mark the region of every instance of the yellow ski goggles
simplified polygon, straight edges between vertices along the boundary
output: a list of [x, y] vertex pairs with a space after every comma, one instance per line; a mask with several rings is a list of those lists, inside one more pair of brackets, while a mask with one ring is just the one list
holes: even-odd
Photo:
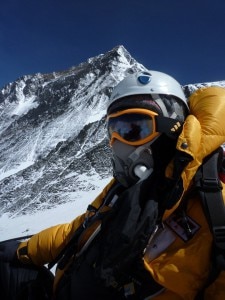
[[139, 108], [131, 108], [107, 115], [107, 128], [111, 146], [116, 139], [126, 144], [137, 146], [144, 144], [151, 141], [161, 133], [164, 133], [171, 137], [174, 137], [176, 132], [176, 137], [179, 129], [181, 129], [181, 123], [177, 120], [162, 116], [161, 116], [154, 112], [147, 109]]
[[137, 146], [149, 142], [160, 134], [156, 130], [156, 123], [155, 118], [158, 114], [152, 111], [146, 109], [136, 108], [131, 108], [125, 110], [110, 114], [107, 118], [107, 127], [110, 140], [110, 145], [117, 139], [124, 143], [131, 145]]

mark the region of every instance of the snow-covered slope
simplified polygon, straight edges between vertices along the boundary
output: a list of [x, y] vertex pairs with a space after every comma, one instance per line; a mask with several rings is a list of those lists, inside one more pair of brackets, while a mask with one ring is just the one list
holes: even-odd
[[104, 54], [90, 59], [86, 62], [63, 72], [48, 74], [37, 74], [33, 76], [25, 76], [6, 86], [0, 93], [0, 214], [8, 213], [12, 216], [28, 213], [53, 207], [66, 202], [79, 199], [79, 191], [96, 190], [97, 183], [93, 179], [93, 175], [97, 180], [111, 175], [110, 154], [106, 135], [104, 119], [106, 106], [112, 87], [125, 76], [133, 71], [146, 69], [142, 65], [135, 61], [123, 46], [119, 46]]
[[[100, 179], [93, 176], [91, 181], [95, 182], [95, 189], [90, 191], [80, 190], [77, 196], [77, 193], [74, 194], [74, 200], [69, 202], [65, 202], [50, 209], [42, 210], [35, 210], [34, 212], [27, 214], [22, 214], [14, 216], [10, 215], [10, 213], [5, 213], [0, 216], [0, 241], [2, 241], [13, 238], [18, 237], [25, 237], [31, 235], [49, 227], [59, 224], [71, 222], [75, 217], [79, 215], [85, 211], [88, 205], [98, 194], [108, 182], [109, 180], [108, 178]], [[82, 175], [79, 179], [82, 180]]]

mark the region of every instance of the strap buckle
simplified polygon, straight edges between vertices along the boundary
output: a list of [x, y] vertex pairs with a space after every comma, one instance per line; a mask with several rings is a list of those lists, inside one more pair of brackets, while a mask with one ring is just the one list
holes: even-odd
[[202, 191], [211, 192], [217, 192], [223, 189], [221, 182], [218, 178], [216, 178], [204, 177], [200, 179], [201, 183], [200, 184], [200, 189], [204, 190]]

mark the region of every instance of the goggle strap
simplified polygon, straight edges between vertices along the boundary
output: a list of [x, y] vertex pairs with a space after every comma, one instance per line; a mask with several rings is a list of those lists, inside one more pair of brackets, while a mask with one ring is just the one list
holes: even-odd
[[[152, 96], [154, 100], [159, 106], [164, 116], [169, 117], [168, 112], [164, 103], [160, 97], [160, 96], [156, 94], [157, 95], [152, 95]], [[157, 97], [154, 97], [155, 96]]]
[[176, 119], [173, 119], [166, 117], [158, 115], [155, 119], [156, 119], [156, 128], [157, 132], [165, 133], [168, 136], [172, 138], [177, 138], [177, 137], [181, 132], [183, 123]]

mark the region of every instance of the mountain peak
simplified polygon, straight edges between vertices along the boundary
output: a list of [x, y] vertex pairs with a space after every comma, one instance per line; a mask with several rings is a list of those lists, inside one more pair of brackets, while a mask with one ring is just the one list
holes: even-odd
[[113, 48], [113, 49], [106, 53], [106, 55], [108, 54], [115, 57], [125, 57], [128, 61], [133, 60], [134, 62], [134, 58], [131, 55], [123, 45], [119, 45]]
[[127, 54], [131, 55], [130, 54], [127, 50], [123, 45], [119, 45], [115, 47], [111, 50], [113, 52], [114, 51], [121, 55], [121, 54], [125, 55], [124, 54], [128, 55]]
[[128, 74], [139, 70], [143, 68], [129, 53], [123, 46], [117, 46], [107, 53], [98, 55], [68, 70], [46, 74], [40, 74], [24, 76], [8, 86], [4, 91], [0, 91], [1, 115], [0, 119], [1, 123], [0, 133], [1, 137], [0, 150], [0, 213], [8, 212], [13, 215], [29, 212], [33, 210], [45, 209], [67, 201], [75, 201], [79, 194], [79, 189], [83, 190], [96, 189], [92, 182], [93, 175], [99, 178], [111, 177], [110, 153], [105, 128], [105, 112], [111, 89]]

